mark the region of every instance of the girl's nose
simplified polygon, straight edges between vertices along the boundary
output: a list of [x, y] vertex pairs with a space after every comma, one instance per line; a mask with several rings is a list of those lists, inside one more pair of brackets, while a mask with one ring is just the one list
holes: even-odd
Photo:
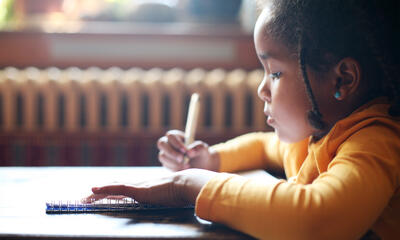
[[265, 75], [264, 77], [258, 88], [257, 92], [259, 97], [262, 101], [267, 102], [269, 103], [271, 100], [271, 95], [269, 83], [268, 79]]

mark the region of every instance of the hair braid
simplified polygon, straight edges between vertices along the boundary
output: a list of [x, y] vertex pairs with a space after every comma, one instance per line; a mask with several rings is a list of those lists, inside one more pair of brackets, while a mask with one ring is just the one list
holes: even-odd
[[[302, 77], [305, 85], [307, 95], [309, 100], [311, 104], [311, 110], [307, 112], [307, 116], [308, 120], [313, 127], [318, 130], [323, 130], [326, 126], [322, 119], [322, 115], [320, 111], [316, 100], [308, 77], [306, 63], [306, 48], [304, 43], [305, 35], [304, 30], [298, 26], [296, 33], [298, 40], [298, 45], [297, 49], [298, 53], [298, 59]], [[300, 5], [296, 14], [298, 19], [300, 20], [302, 16], [302, 10]]]
[[305, 51], [306, 49], [301, 45], [303, 45], [300, 41], [299, 48], [299, 63], [301, 70], [301, 72], [306, 89], [306, 92], [312, 106], [312, 108], [307, 114], [308, 119], [311, 125], [315, 128], [319, 130], [323, 130], [326, 126], [322, 119], [322, 114], [320, 113], [319, 108], [312, 90], [311, 86], [306, 69], [305, 55]]

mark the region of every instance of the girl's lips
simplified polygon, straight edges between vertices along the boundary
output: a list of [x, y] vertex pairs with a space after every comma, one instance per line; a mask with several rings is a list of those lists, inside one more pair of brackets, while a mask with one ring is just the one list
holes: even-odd
[[275, 121], [271, 116], [269, 109], [266, 107], [264, 109], [264, 113], [267, 118], [267, 119], [266, 123], [271, 126], [273, 125]]

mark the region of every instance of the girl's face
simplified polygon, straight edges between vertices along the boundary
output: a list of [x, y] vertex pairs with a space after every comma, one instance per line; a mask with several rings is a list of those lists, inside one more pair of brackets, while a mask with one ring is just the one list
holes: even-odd
[[[268, 8], [265, 8], [258, 19], [255, 27], [254, 38], [256, 51], [263, 66], [265, 72], [264, 77], [258, 88], [258, 95], [264, 103], [264, 112], [267, 117], [267, 124], [273, 127], [280, 140], [291, 143], [299, 141], [312, 135], [315, 130], [310, 125], [307, 119], [307, 112], [311, 109], [311, 105], [308, 99], [298, 62], [298, 58], [296, 54], [292, 54], [287, 47], [268, 36], [265, 29], [266, 24], [270, 18]], [[309, 73], [310, 82], [313, 79], [312, 74]]]

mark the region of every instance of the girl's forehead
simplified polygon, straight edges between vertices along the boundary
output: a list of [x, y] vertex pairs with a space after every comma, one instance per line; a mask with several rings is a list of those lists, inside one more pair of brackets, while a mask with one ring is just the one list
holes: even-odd
[[289, 50], [289, 48], [284, 44], [280, 41], [275, 40], [267, 34], [266, 33], [261, 36], [255, 39], [255, 46], [256, 52], [260, 60], [264, 61], [268, 60], [268, 61], [289, 62], [295, 61], [297, 64], [297, 55]]
[[262, 27], [257, 33], [255, 32], [254, 38], [256, 51], [259, 56], [261, 55], [268, 56], [268, 58], [277, 58], [281, 58], [290, 54], [290, 52], [288, 48], [281, 41], [275, 40], [272, 35], [271, 37]]
[[268, 23], [270, 23], [273, 17], [272, 10], [270, 5], [266, 5], [263, 9], [258, 18], [256, 22], [255, 29], [255, 34], [259, 33], [263, 33], [265, 34], [266, 27]]
[[269, 56], [278, 59], [283, 60], [296, 59], [296, 52], [293, 52], [289, 46], [287, 46], [286, 42], [281, 39], [277, 36], [273, 35], [275, 31], [267, 30], [271, 27], [270, 24], [278, 24], [274, 20], [274, 16], [272, 10], [272, 5], [267, 5], [260, 14], [257, 20], [254, 31], [254, 35], [255, 47], [258, 55], [261, 57], [260, 54], [265, 56]]

